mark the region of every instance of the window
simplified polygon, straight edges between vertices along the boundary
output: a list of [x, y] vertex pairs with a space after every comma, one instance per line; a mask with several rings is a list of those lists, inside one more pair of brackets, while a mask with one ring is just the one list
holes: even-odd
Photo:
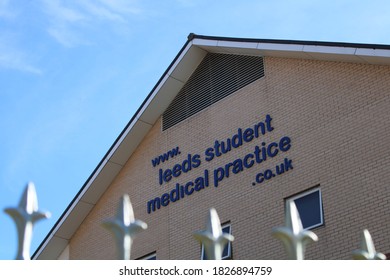
[[142, 256], [144, 257], [137, 258], [137, 260], [157, 260], [156, 253], [157, 252], [154, 252], [149, 254]]
[[286, 202], [294, 201], [295, 203], [301, 219], [303, 228], [306, 229], [310, 229], [318, 227], [324, 224], [321, 192], [319, 188], [315, 188], [286, 199]]
[[[222, 254], [222, 260], [232, 259], [232, 246], [230, 240], [227, 245], [225, 247]], [[226, 224], [222, 224], [222, 232], [224, 233], [231, 234], [231, 224], [229, 223], [224, 223]], [[203, 244], [202, 243], [201, 254], [201, 258], [202, 260], [206, 260], [208, 259], [205, 253]]]

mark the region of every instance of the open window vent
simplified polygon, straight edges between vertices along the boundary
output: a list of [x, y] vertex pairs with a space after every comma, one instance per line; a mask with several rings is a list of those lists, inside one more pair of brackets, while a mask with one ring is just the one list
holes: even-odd
[[260, 78], [264, 76], [263, 57], [225, 54], [208, 53], [189, 79], [163, 114], [162, 125], [162, 129], [165, 130], [171, 127], [193, 115], [231, 94]]

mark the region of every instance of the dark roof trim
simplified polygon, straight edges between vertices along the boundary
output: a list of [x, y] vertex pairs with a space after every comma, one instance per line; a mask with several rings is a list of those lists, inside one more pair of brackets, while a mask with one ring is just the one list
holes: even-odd
[[223, 41], [239, 42], [258, 43], [288, 44], [286, 45], [293, 44], [318, 46], [344, 47], [359, 48], [377, 49], [390, 50], [390, 45], [380, 44], [351, 43], [343, 42], [335, 42], [315, 41], [295, 40], [273, 39], [266, 39], [244, 38], [224, 37], [212, 36], [198, 35], [191, 32], [188, 36], [188, 40], [190, 41], [194, 39], [216, 40]]

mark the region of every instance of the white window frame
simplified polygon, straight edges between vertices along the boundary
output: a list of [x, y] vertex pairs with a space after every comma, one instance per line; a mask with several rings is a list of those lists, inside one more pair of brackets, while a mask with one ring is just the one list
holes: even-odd
[[[227, 245], [228, 251], [227, 249], [227, 254], [226, 256], [222, 256], [222, 260], [231, 259], [232, 259], [232, 245], [230, 240]], [[225, 233], [231, 234], [232, 230], [231, 223], [229, 222], [221, 225], [222, 231], [223, 233], [224, 231], [224, 229], [228, 228], [229, 230]], [[203, 244], [202, 243], [201, 250], [201, 260], [205, 260], [204, 255], [205, 257], [205, 253]]]
[[303, 229], [308, 230], [324, 225], [323, 209], [322, 196], [321, 190], [318, 186], [317, 188], [311, 189], [309, 190], [293, 196], [286, 199], [286, 206], [288, 202], [297, 200], [298, 199], [306, 196], [311, 194], [315, 192], [319, 192], [319, 202], [320, 218], [320, 222], [311, 226]]

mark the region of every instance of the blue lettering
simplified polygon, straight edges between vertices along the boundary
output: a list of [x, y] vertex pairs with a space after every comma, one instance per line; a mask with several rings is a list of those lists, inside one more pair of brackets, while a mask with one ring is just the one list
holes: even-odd
[[198, 192], [199, 191], [209, 186], [209, 172], [206, 168], [204, 171], [204, 176], [203, 176], [196, 178], [194, 182], [195, 184], [194, 190]]
[[293, 169], [292, 162], [292, 160], [290, 160], [287, 158], [285, 158], [284, 161], [285, 171], [288, 171], [289, 169]]
[[243, 144], [242, 134], [242, 130], [240, 127], [238, 130], [238, 133], [233, 136], [232, 139], [232, 145], [234, 148], [238, 148], [239, 147]]
[[269, 169], [268, 169], [263, 172], [258, 173], [255, 178], [256, 183], [253, 182], [252, 185], [255, 186], [257, 182], [258, 183], [260, 184], [266, 180], [269, 180], [288, 171], [288, 170], [293, 169], [292, 162], [292, 160], [285, 158], [283, 163], [279, 164], [275, 166], [276, 174], [275, 174], [273, 170]]
[[180, 185], [177, 182], [175, 189], [172, 189], [171, 193], [170, 191], [170, 200], [171, 202], [175, 202], [180, 199], [180, 195], [179, 190]]
[[267, 169], [264, 173], [264, 178], [267, 180], [271, 179], [272, 177], [276, 177], [275, 176], [272, 171], [273, 170]]
[[206, 161], [210, 161], [213, 160], [214, 156], [214, 149], [210, 147], [211, 148], [207, 148], [205, 152], [205, 157], [206, 155], [205, 159]]
[[[244, 158], [244, 166], [245, 168], [249, 168], [253, 166], [254, 162], [254, 159], [253, 161], [254, 155], [252, 154], [247, 154]], [[249, 162], [248, 164], [248, 159], [252, 159]]]
[[174, 177], [178, 177], [181, 173], [181, 167], [183, 167], [179, 164], [178, 164], [174, 165], [174, 166], [172, 170], [172, 174]]
[[224, 176], [224, 169], [220, 167], [220, 168], [215, 169], [214, 172], [214, 186], [217, 187], [218, 187], [218, 183], [223, 180]]
[[[271, 158], [276, 156], [278, 154], [278, 150], [277, 147], [278, 147], [277, 143], [273, 142], [269, 144], [267, 148], [267, 152], [268, 156], [272, 157]], [[273, 148], [275, 148], [273, 152], [270, 150]]]
[[216, 140], [214, 145], [215, 155], [218, 157], [222, 155], [222, 154], [219, 149], [220, 148], [220, 144], [218, 140]]
[[188, 154], [187, 157], [187, 159], [182, 162], [182, 170], [185, 174], [186, 173], [192, 169], [192, 158], [191, 154]]
[[159, 184], [162, 186], [163, 182], [168, 183], [174, 177], [179, 177], [182, 173], [186, 173], [195, 168], [199, 167], [201, 163], [200, 156], [201, 155], [196, 154], [192, 156], [191, 154], [188, 154], [186, 159], [180, 164], [175, 164], [172, 169], [167, 168], [164, 172], [162, 169], [159, 169]]
[[166, 206], [168, 205], [170, 201], [170, 197], [168, 193], [164, 193], [161, 197], [161, 205], [165, 207]]
[[163, 183], [163, 170], [161, 169], [159, 169], [159, 184], [162, 185]]
[[281, 139], [280, 138], [279, 145], [279, 149], [284, 152], [288, 151], [291, 147], [291, 139], [287, 136], [286, 136]]
[[161, 202], [159, 197], [156, 198], [151, 200], [147, 203], [147, 210], [149, 215], [152, 211], [153, 211], [153, 212], [157, 210], [155, 209], [160, 209], [161, 205]]
[[276, 166], [276, 174], [279, 175], [283, 174], [285, 172], [285, 168], [283, 163], [280, 163], [282, 164]]
[[152, 161], [152, 166], [155, 167], [161, 163], [166, 161], [170, 159], [168, 158], [172, 158], [180, 154], [179, 147], [177, 147], [159, 156], [154, 159], [150, 160]]
[[263, 173], [259, 173], [255, 176], [257, 177], [255, 178], [257, 183], [262, 183], [264, 181], [264, 177]]
[[195, 168], [199, 167], [201, 163], [200, 156], [199, 154], [195, 154], [192, 158], [192, 167]]
[[253, 133], [254, 135], [254, 130], [251, 128], [247, 128], [244, 132], [243, 139], [245, 142], [249, 142], [253, 140], [254, 136]]
[[[208, 162], [241, 146], [245, 143], [250, 142], [256, 138], [260, 138], [258, 146], [255, 146], [253, 152], [246, 154], [244, 157], [238, 158], [221, 166], [213, 170], [213, 179], [214, 187], [218, 187], [224, 178], [228, 178], [233, 174], [237, 174], [245, 170], [253, 167], [255, 163], [260, 164], [274, 157], [283, 152], [287, 152], [291, 147], [291, 138], [285, 135], [276, 142], [272, 142], [268, 144], [260, 137], [274, 130], [271, 117], [268, 113], [264, 120], [255, 124], [251, 127], [244, 129], [238, 128], [236, 133], [231, 137], [223, 141], [215, 140], [213, 146], [208, 148], [204, 152], [204, 159]], [[162, 207], [168, 206], [170, 202], [175, 202], [194, 193], [202, 190], [209, 186], [209, 170], [205, 168], [203, 176], [198, 177], [194, 180], [182, 185], [176, 182], [175, 188], [166, 193], [147, 202], [147, 209], [148, 213], [154, 212]], [[186, 173], [201, 165], [201, 156], [198, 154], [187, 154], [186, 158], [180, 163], [174, 164], [172, 168], [164, 169], [160, 168], [158, 174], [158, 181], [160, 185], [167, 183], [173, 179], [179, 177], [182, 173]], [[285, 158], [283, 162], [275, 166], [271, 169], [266, 169], [256, 175], [255, 181], [251, 184], [262, 183], [286, 172], [293, 169], [292, 160]], [[153, 159], [152, 164], [154, 167], [180, 154], [179, 147], [175, 148]]]
[[274, 128], [272, 127], [271, 122], [272, 119], [270, 115], [268, 114], [267, 113], [265, 122], [267, 127], [267, 131], [269, 132], [273, 131]]
[[169, 182], [172, 178], [172, 171], [170, 169], [166, 169], [168, 170], [165, 170], [163, 175], [163, 179], [165, 182]]
[[[193, 182], [188, 182], [185, 186], [185, 194], [187, 195], [191, 195], [194, 191], [193, 184], [194, 186]], [[189, 187], [191, 187], [190, 191], [189, 188]]]
[[238, 159], [234, 161], [233, 164], [233, 168], [232, 172], [235, 174], [236, 174], [244, 170], [243, 167], [243, 163], [241, 159]]

